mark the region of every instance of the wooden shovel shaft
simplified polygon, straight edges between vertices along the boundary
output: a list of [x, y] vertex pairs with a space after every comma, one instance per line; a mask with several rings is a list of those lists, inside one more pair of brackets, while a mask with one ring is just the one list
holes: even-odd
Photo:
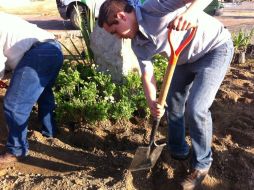
[[[172, 79], [177, 62], [180, 54], [185, 47], [190, 43], [194, 36], [196, 32], [196, 28], [192, 28], [192, 30], [190, 34], [184, 41], [177, 49], [176, 51], [175, 51], [171, 41], [171, 33], [172, 29], [169, 29], [168, 34], [168, 39], [171, 51], [171, 55], [169, 60], [168, 63], [167, 69], [165, 74], [164, 77], [161, 89], [159, 96], [158, 101], [159, 104], [164, 107], [169, 89]], [[161, 118], [154, 118], [153, 120], [152, 129], [150, 137], [150, 141], [149, 145], [151, 146], [154, 142], [155, 135], [159, 125], [160, 121]]]
[[176, 65], [178, 58], [179, 57], [174, 54], [172, 55], [171, 55], [172, 62], [168, 64], [167, 68], [163, 81], [161, 89], [158, 100], [158, 104], [159, 104], [164, 107], [165, 105], [166, 99], [169, 89], [172, 79]]
[[192, 30], [190, 34], [185, 40], [177, 49], [176, 52], [174, 49], [171, 40], [171, 33], [172, 29], [169, 29], [168, 34], [168, 40], [170, 45], [171, 51], [171, 55], [169, 60], [168, 63], [167, 69], [165, 74], [164, 77], [161, 89], [158, 100], [158, 102], [161, 106], [165, 106], [165, 103], [166, 99], [169, 89], [172, 79], [177, 62], [180, 54], [185, 47], [190, 43], [194, 36], [196, 32], [196, 28], [192, 28]]

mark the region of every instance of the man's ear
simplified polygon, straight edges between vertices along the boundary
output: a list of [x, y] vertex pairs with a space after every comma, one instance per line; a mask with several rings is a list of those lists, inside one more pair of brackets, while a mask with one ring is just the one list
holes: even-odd
[[126, 13], [122, 11], [120, 13], [119, 11], [116, 15], [116, 18], [119, 19], [124, 20], [125, 22], [126, 18]]

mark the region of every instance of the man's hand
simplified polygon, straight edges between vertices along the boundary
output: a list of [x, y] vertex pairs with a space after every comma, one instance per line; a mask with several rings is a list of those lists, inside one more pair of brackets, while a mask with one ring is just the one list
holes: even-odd
[[163, 106], [157, 103], [159, 102], [155, 101], [151, 103], [149, 107], [150, 107], [150, 109], [151, 113], [154, 118], [160, 118], [164, 115], [165, 111], [165, 110], [164, 106]]
[[186, 11], [179, 15], [170, 23], [169, 22], [168, 28], [171, 28], [178, 31], [188, 30], [189, 29], [197, 26], [198, 17], [203, 10], [213, 1], [211, 0], [184, 0], [185, 4], [190, 3]]
[[168, 28], [171, 28], [175, 30], [180, 31], [188, 30], [192, 28], [197, 26], [197, 17], [194, 15], [192, 15], [192, 16], [187, 13], [189, 12], [185, 12], [179, 15], [170, 23], [169, 22]]

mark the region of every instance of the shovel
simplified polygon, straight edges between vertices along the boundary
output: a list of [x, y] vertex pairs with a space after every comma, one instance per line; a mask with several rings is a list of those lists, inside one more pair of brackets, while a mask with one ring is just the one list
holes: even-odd
[[[167, 143], [159, 143], [155, 141], [155, 137], [161, 118], [153, 118], [152, 131], [151, 129], [150, 141], [148, 146], [142, 146], [138, 147], [136, 151], [133, 159], [129, 168], [130, 171], [135, 171], [148, 169], [152, 168], [155, 164], [161, 153], [163, 148], [166, 144]], [[169, 88], [173, 75], [176, 65], [178, 58], [183, 49], [190, 43], [194, 36], [196, 32], [196, 28], [192, 28], [191, 31], [190, 35], [180, 44], [176, 51], [174, 49], [171, 40], [171, 33], [172, 29], [169, 29], [168, 34], [168, 40], [170, 45], [171, 53], [170, 59], [169, 59], [167, 68], [163, 81], [161, 89], [158, 100], [158, 104], [164, 107], [167, 95]]]

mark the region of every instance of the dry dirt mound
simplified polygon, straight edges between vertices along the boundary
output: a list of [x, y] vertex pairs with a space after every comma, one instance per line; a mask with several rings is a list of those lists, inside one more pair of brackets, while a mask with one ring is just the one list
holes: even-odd
[[[188, 161], [182, 162], [178, 162], [171, 159], [168, 154], [166, 148], [163, 152], [156, 165], [152, 170], [130, 173], [128, 170], [129, 165], [138, 146], [148, 141], [150, 130], [147, 120], [142, 120], [135, 118], [131, 121], [124, 121], [116, 123], [106, 122], [102, 122], [91, 125], [83, 124], [77, 125], [59, 126], [59, 135], [55, 138], [45, 138], [39, 132], [39, 125], [36, 118], [36, 114], [34, 112], [31, 117], [29, 134], [30, 154], [28, 158], [19, 163], [4, 166], [0, 166], [0, 189], [82, 189], [95, 190], [99, 189], [132, 190], [155, 190], [178, 189], [178, 180], [185, 174], [188, 167]], [[231, 189], [254, 189], [254, 80], [254, 60], [249, 60], [249, 62], [243, 65], [232, 65], [221, 87], [214, 103], [211, 109], [213, 115], [214, 125], [213, 147], [214, 161], [212, 167], [201, 188], [206, 190], [211, 189], [215, 190], [220, 189], [230, 190]], [[1, 144], [0, 149], [3, 150], [7, 132], [3, 118], [2, 113], [0, 113], [1, 130], [0, 139]], [[166, 130], [165, 123], [162, 123], [161, 136], [166, 137]], [[5, 90], [1, 90], [0, 97], [1, 105]]]
[[1, 5], [0, 6], [0, 11], [6, 12], [19, 15], [19, 14], [26, 15], [34, 15], [34, 14], [38, 15], [47, 16], [53, 15], [57, 15], [60, 13], [58, 13], [55, 0], [40, 0], [28, 1], [23, 1], [17, 0], [10, 3], [10, 1], [5, 0], [1, 0], [3, 1]]

